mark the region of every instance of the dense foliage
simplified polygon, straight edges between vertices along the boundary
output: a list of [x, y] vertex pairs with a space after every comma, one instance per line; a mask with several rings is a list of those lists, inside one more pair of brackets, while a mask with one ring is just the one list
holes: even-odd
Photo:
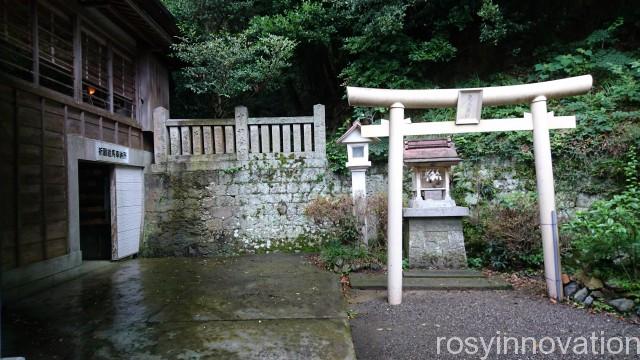
[[606, 279], [620, 279], [628, 281], [640, 281], [640, 188], [638, 174], [638, 161], [634, 151], [630, 151], [628, 163], [625, 167], [627, 178], [626, 190], [610, 199], [597, 202], [587, 211], [579, 213], [573, 220], [565, 225], [564, 229], [571, 239], [572, 249], [571, 253], [574, 264], [587, 272]]
[[[421, 88], [453, 85], [511, 70], [517, 66], [531, 66], [547, 51], [563, 47], [624, 16], [628, 18], [625, 24], [634, 25], [638, 11], [630, 2], [618, 6], [593, 0], [582, 1], [578, 7], [573, 3], [548, 0], [532, 2], [513, 2], [490, 0], [443, 0], [429, 1], [407, 0], [237, 0], [163, 0], [179, 23], [183, 43], [176, 46], [175, 53], [185, 67], [176, 74], [176, 96], [171, 110], [179, 116], [209, 115], [213, 112], [231, 112], [234, 105], [242, 103], [257, 113], [279, 114], [308, 112], [314, 103], [327, 104], [330, 127], [336, 128], [351, 111], [344, 101], [344, 85]], [[356, 109], [352, 116], [362, 118], [371, 117], [376, 111]], [[626, 38], [635, 42], [638, 30], [627, 25]], [[216, 69], [216, 64], [223, 64], [222, 71]], [[240, 68], [225, 66], [240, 63]], [[214, 70], [203, 75], [202, 69]]]
[[514, 269], [537, 269], [542, 263], [542, 244], [538, 228], [539, 222], [537, 205], [535, 193], [515, 192], [498, 197], [494, 201], [481, 204], [467, 221], [465, 228], [466, 248], [470, 265], [477, 267], [487, 266], [497, 270]]

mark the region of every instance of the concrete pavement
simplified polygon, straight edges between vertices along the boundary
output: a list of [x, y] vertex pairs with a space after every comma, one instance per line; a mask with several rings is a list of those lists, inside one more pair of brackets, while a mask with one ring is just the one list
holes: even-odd
[[3, 309], [3, 356], [25, 356], [29, 359], [111, 359], [115, 358], [162, 359], [199, 359], [204, 358], [227, 359], [354, 359], [355, 355], [340, 285], [336, 275], [321, 271], [306, 262], [303, 256], [278, 254], [223, 258], [170, 258], [129, 260], [107, 270], [77, 279], [9, 305]]

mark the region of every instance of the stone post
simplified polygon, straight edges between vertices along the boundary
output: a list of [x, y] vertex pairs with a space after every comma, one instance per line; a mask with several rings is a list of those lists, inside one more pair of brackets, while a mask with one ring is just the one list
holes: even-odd
[[249, 147], [248, 136], [248, 109], [244, 106], [239, 106], [235, 108], [235, 124], [236, 148], [237, 160], [248, 160]]
[[169, 118], [169, 111], [163, 107], [156, 107], [153, 112], [154, 140], [154, 160], [155, 164], [161, 164], [167, 162], [167, 149], [168, 133], [166, 125], [166, 122]]
[[316, 104], [318, 105], [314, 105], [313, 112], [314, 122], [315, 152], [321, 156], [326, 158], [326, 139], [325, 116], [325, 106], [321, 104]]

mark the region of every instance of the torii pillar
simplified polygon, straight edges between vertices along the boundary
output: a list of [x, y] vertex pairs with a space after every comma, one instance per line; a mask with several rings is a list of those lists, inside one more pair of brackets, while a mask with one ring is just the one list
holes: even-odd
[[[366, 137], [389, 137], [388, 191], [388, 302], [393, 306], [402, 302], [402, 219], [403, 139], [405, 135], [416, 135], [503, 131], [533, 130], [535, 164], [540, 216], [540, 225], [543, 244], [545, 276], [549, 298], [562, 300], [562, 284], [560, 280], [560, 265], [557, 234], [557, 225], [555, 221], [555, 198], [549, 134], [549, 128], [575, 128], [574, 116], [556, 117], [547, 111], [547, 98], [551, 99], [584, 94], [591, 89], [593, 80], [590, 74], [566, 79], [530, 84], [472, 89], [400, 90], [347, 87], [348, 103], [353, 106], [382, 107], [390, 108], [390, 119], [388, 124], [362, 126], [362, 135]], [[436, 122], [404, 124], [404, 108], [420, 109], [458, 106], [456, 122]], [[484, 120], [480, 121], [481, 105], [500, 105], [530, 103], [532, 114], [525, 114], [524, 118]]]

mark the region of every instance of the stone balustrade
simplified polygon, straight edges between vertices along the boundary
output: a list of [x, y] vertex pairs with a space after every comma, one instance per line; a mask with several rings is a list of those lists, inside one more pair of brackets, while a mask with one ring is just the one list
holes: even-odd
[[169, 162], [200, 161], [221, 161], [248, 160], [254, 158], [273, 158], [275, 154], [291, 154], [304, 156], [308, 158], [325, 158], [325, 111], [323, 105], [314, 105], [312, 116], [284, 117], [271, 117], [255, 118], [249, 117], [247, 108], [242, 106], [236, 107], [234, 118], [224, 119], [170, 119], [168, 110], [160, 107], [154, 110], [154, 158], [157, 165]]

